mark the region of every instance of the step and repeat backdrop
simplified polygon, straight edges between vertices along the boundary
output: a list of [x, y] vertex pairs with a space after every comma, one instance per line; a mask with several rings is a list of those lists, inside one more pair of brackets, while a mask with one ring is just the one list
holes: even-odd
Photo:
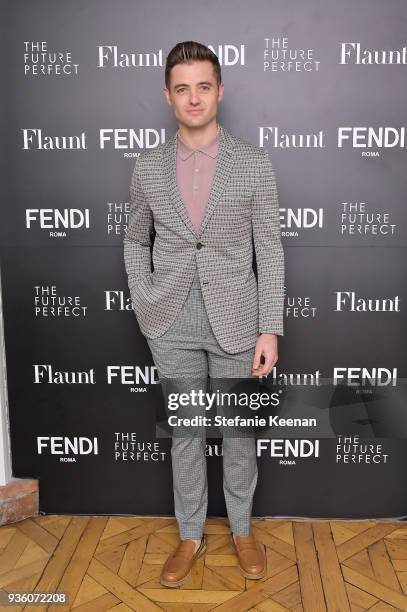
[[[337, 517], [406, 517], [407, 405], [405, 400], [407, 263], [406, 215], [406, 35], [407, 4], [402, 1], [264, 0], [192, 4], [183, 0], [52, 1], [7, 3], [2, 60], [4, 73], [3, 112], [4, 174], [0, 256], [13, 472], [16, 477], [37, 477], [40, 482], [41, 513], [172, 515], [171, 439], [157, 435], [156, 422], [162, 394], [152, 357], [133, 313], [123, 259], [123, 243], [130, 206], [129, 184], [137, 156], [167, 140], [179, 127], [163, 95], [166, 53], [180, 40], [196, 40], [209, 46], [219, 57], [226, 92], [217, 118], [230, 132], [271, 152], [280, 200], [281, 229], [286, 258], [285, 336], [279, 339], [279, 361], [264, 385], [289, 385], [288, 396], [258, 440], [259, 477], [253, 511], [254, 516]], [[226, 516], [222, 487], [222, 439], [208, 439], [209, 515]]]

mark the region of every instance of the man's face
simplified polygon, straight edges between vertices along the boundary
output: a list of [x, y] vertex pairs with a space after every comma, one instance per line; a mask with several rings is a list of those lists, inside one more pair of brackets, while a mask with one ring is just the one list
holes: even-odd
[[208, 124], [216, 117], [218, 104], [223, 98], [224, 84], [217, 85], [213, 64], [209, 60], [195, 61], [190, 64], [177, 64], [171, 69], [170, 78], [170, 90], [164, 89], [165, 95], [168, 103], [173, 109], [179, 123], [189, 128], [202, 127]]

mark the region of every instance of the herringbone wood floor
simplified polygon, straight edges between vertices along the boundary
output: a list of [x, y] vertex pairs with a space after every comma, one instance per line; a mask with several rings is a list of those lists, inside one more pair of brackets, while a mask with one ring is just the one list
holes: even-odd
[[[195, 564], [192, 580], [181, 588], [169, 589], [161, 586], [158, 579], [162, 564], [178, 542], [178, 531], [174, 518], [50, 516], [29, 519], [0, 528], [0, 590], [7, 592], [67, 592], [71, 598], [68, 606], [51, 606], [60, 612], [72, 609], [78, 612], [94, 612], [103, 610], [148, 612], [152, 611], [201, 612], [212, 610], [219, 612], [281, 612], [285, 610], [317, 612], [325, 610], [343, 612], [407, 610], [407, 524], [402, 522], [374, 521], [341, 521], [253, 520], [253, 529], [257, 539], [265, 545], [267, 554], [267, 575], [260, 581], [245, 580], [239, 573], [229, 539], [231, 534], [226, 519], [208, 519], [206, 525], [208, 548], [206, 555]], [[0, 610], [44, 610], [48, 607], [31, 606], [0, 606]]]

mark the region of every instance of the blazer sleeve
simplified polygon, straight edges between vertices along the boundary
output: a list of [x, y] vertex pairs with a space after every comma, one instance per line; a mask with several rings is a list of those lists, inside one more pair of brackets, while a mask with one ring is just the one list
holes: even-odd
[[269, 153], [266, 149], [261, 148], [261, 157], [258, 169], [257, 181], [252, 200], [252, 219], [253, 239], [256, 257], [259, 307], [259, 333], [273, 333], [280, 336], [284, 336], [284, 302], [285, 260], [281, 237], [278, 194], [273, 166]]
[[140, 157], [135, 164], [130, 185], [130, 210], [128, 219], [127, 230], [123, 242], [125, 267], [127, 274], [129, 287], [132, 287], [139, 283], [146, 275], [151, 273], [151, 234], [153, 227], [153, 215], [143, 191], [140, 176]]

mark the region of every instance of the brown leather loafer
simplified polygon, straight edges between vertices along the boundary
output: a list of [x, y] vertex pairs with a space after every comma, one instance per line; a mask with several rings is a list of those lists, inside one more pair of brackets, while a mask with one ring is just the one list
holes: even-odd
[[253, 535], [245, 536], [240, 536], [236, 535], [236, 544], [232, 535], [232, 545], [237, 555], [238, 559], [240, 573], [246, 578], [251, 579], [259, 579], [265, 576], [266, 570], [266, 557], [264, 547], [256, 541]]
[[206, 536], [204, 535], [196, 552], [194, 554], [195, 542], [190, 539], [180, 541], [176, 550], [170, 554], [163, 567], [160, 579], [161, 584], [168, 587], [178, 587], [185, 583], [191, 576], [191, 569], [195, 560], [201, 557], [206, 551]]

